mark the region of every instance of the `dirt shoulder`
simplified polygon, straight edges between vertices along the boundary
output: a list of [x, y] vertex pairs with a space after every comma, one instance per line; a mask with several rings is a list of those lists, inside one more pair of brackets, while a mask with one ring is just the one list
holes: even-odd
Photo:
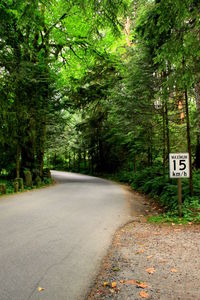
[[149, 214], [157, 213], [159, 209], [155, 203], [151, 202], [146, 198], [137, 193], [132, 192], [130, 196], [130, 191], [125, 189], [132, 209], [133, 221], [117, 231], [114, 238], [107, 257], [105, 258], [100, 272], [87, 300], [103, 299], [132, 300], [147, 299], [180, 300], [200, 299], [200, 226], [196, 225], [159, 225], [147, 223], [146, 219]]

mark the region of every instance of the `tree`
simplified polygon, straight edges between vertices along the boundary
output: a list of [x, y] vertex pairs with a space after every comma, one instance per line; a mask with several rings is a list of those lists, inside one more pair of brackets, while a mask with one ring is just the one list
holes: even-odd
[[[163, 0], [152, 3], [148, 6], [149, 9], [144, 11], [140, 18], [139, 18], [136, 31], [138, 32], [140, 36], [151, 50], [153, 54], [155, 63], [158, 67], [159, 72], [163, 74], [165, 79], [162, 86], [162, 90], [167, 88], [168, 94], [168, 98], [172, 96], [175, 100], [177, 92], [182, 95], [182, 99], [185, 99], [185, 112], [186, 116], [188, 153], [190, 153], [190, 159], [192, 159], [191, 144], [190, 122], [189, 119], [189, 101], [188, 96], [192, 97], [194, 87], [198, 84], [198, 80], [196, 76], [196, 67], [199, 63], [198, 59], [195, 58], [195, 54], [199, 51], [198, 34], [197, 36], [198, 29], [199, 3], [196, 1], [161, 1]], [[192, 194], [192, 172], [191, 170], [190, 179], [190, 189]], [[190, 161], [190, 166], [192, 171], [192, 161]]]
[[[57, 100], [55, 89], [56, 75], [58, 75], [62, 64], [67, 65], [77, 65], [77, 59], [83, 58], [89, 53], [96, 53], [96, 55], [101, 55], [102, 49], [95, 51], [95, 44], [99, 45], [105, 27], [110, 27], [112, 31], [119, 31], [119, 23], [117, 17], [118, 13], [122, 12], [124, 8], [124, 2], [116, 0], [99, 2], [81, 1], [60, 1], [59, 4], [55, 1], [42, 1], [36, 0], [31, 2], [23, 1], [2, 1], [0, 5], [1, 9], [0, 46], [0, 66], [5, 78], [9, 81], [9, 86], [12, 86], [12, 111], [16, 116], [12, 138], [14, 146], [16, 149], [16, 172], [17, 178], [20, 174], [20, 164], [22, 170], [27, 168], [32, 171], [37, 170], [42, 177], [43, 161], [45, 149], [46, 129], [50, 115], [49, 113], [59, 100]], [[6, 105], [4, 110], [8, 111]], [[6, 96], [9, 98], [10, 93]]]

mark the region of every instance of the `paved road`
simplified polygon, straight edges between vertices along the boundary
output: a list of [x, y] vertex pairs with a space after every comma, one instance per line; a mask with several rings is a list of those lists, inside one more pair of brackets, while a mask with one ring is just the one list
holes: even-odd
[[[53, 176], [58, 184], [50, 187], [7, 197], [0, 198], [0, 300], [73, 300], [84, 299], [89, 287], [92, 283], [98, 271], [101, 260], [105, 254], [111, 242], [112, 236], [117, 228], [128, 220], [129, 209], [123, 191], [119, 186], [105, 180], [93, 177], [53, 171]], [[44, 291], [39, 292], [37, 287], [43, 287]]]

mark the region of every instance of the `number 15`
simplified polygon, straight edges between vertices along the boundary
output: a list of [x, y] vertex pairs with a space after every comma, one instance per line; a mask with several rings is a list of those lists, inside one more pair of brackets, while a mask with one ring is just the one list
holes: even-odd
[[[179, 165], [179, 170], [182, 171], [186, 169], [186, 165], [185, 160], [180, 160], [178, 161]], [[175, 160], [173, 160], [174, 167], [174, 171], [176, 171], [176, 169], [177, 165], [176, 167], [177, 161]]]

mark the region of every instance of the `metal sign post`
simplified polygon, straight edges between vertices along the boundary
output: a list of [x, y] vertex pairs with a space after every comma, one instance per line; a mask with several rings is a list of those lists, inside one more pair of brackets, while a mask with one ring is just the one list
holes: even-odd
[[169, 164], [170, 178], [177, 178], [178, 180], [178, 203], [179, 217], [182, 217], [182, 193], [181, 178], [188, 178], [190, 177], [189, 160], [189, 153], [170, 153], [169, 156]]

